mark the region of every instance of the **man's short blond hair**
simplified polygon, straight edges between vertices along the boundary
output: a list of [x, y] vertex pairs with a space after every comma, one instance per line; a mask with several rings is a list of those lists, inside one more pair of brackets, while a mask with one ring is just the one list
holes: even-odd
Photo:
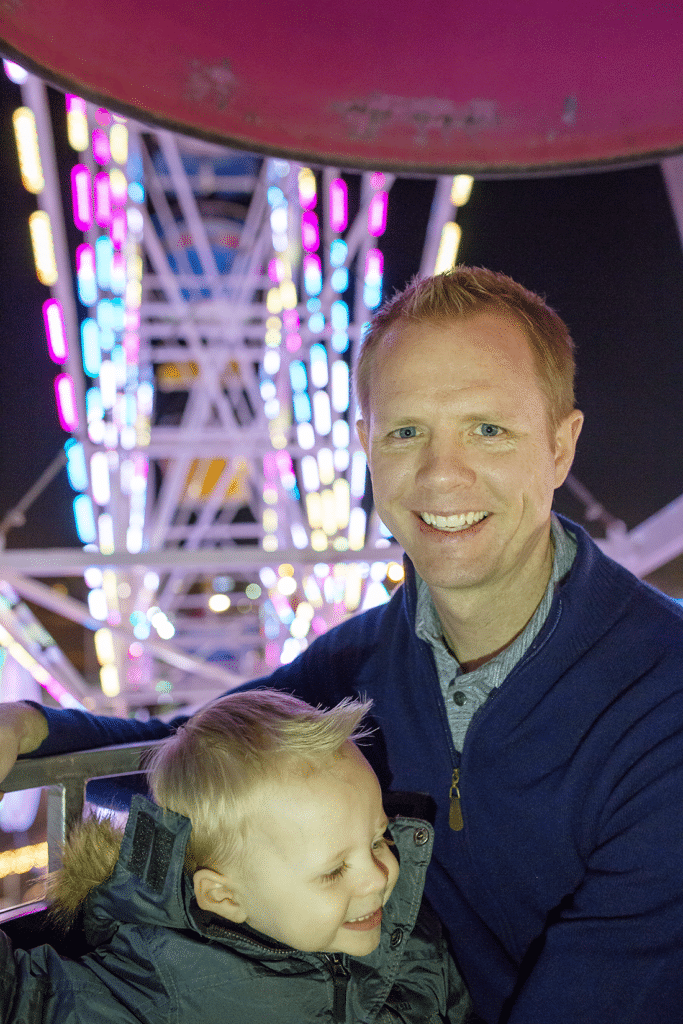
[[572, 412], [575, 406], [574, 388], [575, 370], [574, 345], [566, 325], [556, 312], [549, 307], [542, 298], [503, 274], [480, 268], [458, 266], [443, 274], [414, 280], [405, 290], [386, 302], [374, 316], [364, 340], [355, 369], [355, 394], [363, 419], [369, 422], [371, 381], [374, 356], [382, 340], [391, 329], [421, 323], [446, 324], [450, 322], [466, 320], [483, 313], [497, 313], [512, 318], [524, 332], [529, 342], [540, 386], [544, 394], [550, 425], [554, 431], [562, 420]]
[[347, 741], [363, 739], [372, 733], [360, 725], [372, 702], [347, 698], [330, 710], [315, 708], [293, 696], [269, 688], [228, 694], [205, 707], [155, 749], [147, 768], [150, 788], [158, 805], [187, 816], [193, 824], [185, 865], [190, 875], [203, 866], [215, 869], [242, 858], [249, 816], [269, 782], [330, 763]]

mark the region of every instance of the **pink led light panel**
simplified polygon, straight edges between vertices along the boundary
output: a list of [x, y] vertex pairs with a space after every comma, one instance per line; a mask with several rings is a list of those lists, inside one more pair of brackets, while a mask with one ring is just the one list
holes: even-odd
[[112, 219], [112, 212], [111, 193], [109, 181], [109, 175], [105, 172], [100, 172], [95, 176], [94, 185], [95, 220], [98, 225], [102, 227], [108, 227]]
[[348, 206], [347, 187], [343, 179], [339, 178], [332, 181], [330, 185], [330, 220], [331, 226], [334, 231], [339, 233], [344, 231], [348, 222]]
[[95, 253], [93, 247], [86, 243], [77, 248], [76, 253], [76, 267], [78, 276], [81, 277], [95, 279]]
[[382, 279], [383, 271], [383, 255], [381, 251], [377, 249], [370, 249], [367, 254], [366, 260], [365, 275], [366, 280], [376, 282]]
[[125, 333], [123, 340], [123, 345], [127, 363], [132, 364], [137, 363], [139, 355], [139, 350], [140, 344], [139, 335], [135, 333]]
[[42, 308], [49, 354], [52, 360], [58, 364], [64, 364], [68, 358], [68, 346], [62, 308], [60, 303], [55, 299], [45, 301]]
[[282, 260], [278, 258], [274, 258], [270, 260], [268, 267], [268, 274], [271, 281], [276, 284], [280, 284], [284, 277], [284, 268]]
[[385, 190], [375, 194], [370, 203], [368, 211], [368, 231], [372, 236], [377, 237], [383, 234], [386, 228], [388, 201], [388, 194]]
[[87, 109], [85, 100], [73, 94], [66, 94], [66, 107], [67, 111], [79, 114], [86, 115]]
[[318, 219], [316, 214], [308, 211], [302, 214], [302, 222], [301, 226], [302, 234], [302, 245], [305, 251], [312, 252], [316, 250], [319, 246], [319, 234]]
[[68, 374], [64, 373], [57, 376], [54, 383], [58, 415], [62, 428], [69, 433], [78, 429], [79, 421], [73, 378]]
[[82, 164], [72, 167], [71, 177], [73, 217], [76, 227], [82, 231], [88, 231], [92, 225], [93, 218], [91, 196], [90, 173], [89, 168]]
[[113, 244], [116, 249], [121, 249], [125, 241], [127, 233], [127, 220], [125, 211], [116, 210], [111, 219], [110, 236]]
[[95, 129], [92, 134], [92, 145], [93, 155], [95, 162], [102, 166], [106, 165], [110, 160], [110, 148], [109, 139], [106, 133], [100, 129]]

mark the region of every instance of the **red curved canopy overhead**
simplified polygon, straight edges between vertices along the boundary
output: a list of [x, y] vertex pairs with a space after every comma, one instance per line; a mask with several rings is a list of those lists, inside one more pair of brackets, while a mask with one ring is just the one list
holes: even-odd
[[683, 149], [683, 5], [667, 0], [517, 0], [451, 0], [447, 3], [364, 0], [296, 2], [284, 0], [115, 0], [3, 0], [0, 27], [0, 50], [60, 86], [137, 117], [244, 148], [348, 167], [378, 167], [429, 172], [467, 170], [475, 173], [506, 174], [639, 160]]

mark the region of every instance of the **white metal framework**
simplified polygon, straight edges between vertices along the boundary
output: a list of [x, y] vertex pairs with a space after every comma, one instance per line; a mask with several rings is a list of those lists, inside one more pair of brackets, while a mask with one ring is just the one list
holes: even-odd
[[[381, 236], [394, 178], [390, 175], [309, 168], [238, 152], [128, 121], [128, 163], [135, 162], [146, 194], [127, 201], [141, 227], [126, 250], [128, 282], [137, 258], [140, 271], [137, 302], [125, 290], [127, 322], [102, 347], [101, 364], [114, 363], [112, 344], [127, 350], [116, 398], [95, 430], [85, 393], [99, 381], [84, 379], [78, 343], [85, 315], [70, 287], [75, 255], [68, 247], [55, 157], [43, 83], [30, 76], [23, 87], [25, 104], [35, 113], [45, 185], [36, 201], [51, 217], [58, 276], [50, 291], [61, 301], [70, 347], [68, 361], [80, 417], [73, 437], [82, 445], [87, 475], [84, 491], [110, 532], [85, 550], [0, 552], [0, 573], [7, 583], [4, 617], [9, 624], [19, 594], [97, 630], [104, 688], [90, 702], [124, 711], [165, 701], [194, 705], [297, 654], [314, 635], [364, 605], [384, 599], [401, 576], [399, 548], [384, 534], [365, 489], [365, 463], [354, 432], [354, 406], [348, 391], [349, 368], [381, 289]], [[683, 551], [683, 499], [630, 533], [609, 520], [604, 549], [642, 575]], [[446, 225], [455, 222], [453, 177], [438, 178], [419, 272], [432, 273]], [[57, 593], [30, 577], [82, 574], [89, 568], [89, 584], [104, 595], [103, 613]], [[145, 428], [139, 408], [127, 435], [115, 411], [134, 396], [131, 380], [155, 395]], [[83, 235], [92, 248], [107, 230], [94, 222]], [[665, 161], [670, 189], [676, 190], [678, 159]], [[79, 157], [94, 175], [105, 173], [87, 152]], [[89, 132], [99, 131], [96, 108], [87, 105]], [[574, 480], [575, 491], [589, 510], [597, 505]], [[84, 681], [76, 679], [71, 691], [82, 700]], [[332, 205], [346, 199], [347, 221]], [[94, 297], [86, 312], [94, 322], [98, 316]], [[95, 468], [106, 476], [104, 499]], [[99, 281], [97, 300], [112, 291]], [[134, 322], [135, 360], [128, 359]]]

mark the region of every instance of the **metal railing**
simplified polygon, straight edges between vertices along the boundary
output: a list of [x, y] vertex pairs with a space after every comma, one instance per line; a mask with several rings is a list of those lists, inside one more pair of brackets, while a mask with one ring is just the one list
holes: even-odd
[[[19, 759], [0, 785], [0, 790], [5, 793], [42, 787], [47, 788], [47, 820], [48, 872], [56, 870], [61, 866], [61, 856], [68, 829], [73, 822], [82, 816], [87, 782], [91, 781], [144, 773], [143, 756], [162, 741], [158, 740], [78, 751], [38, 758]], [[28, 903], [0, 914], [0, 921], [30, 910]], [[33, 909], [39, 909], [45, 904], [36, 904]]]

